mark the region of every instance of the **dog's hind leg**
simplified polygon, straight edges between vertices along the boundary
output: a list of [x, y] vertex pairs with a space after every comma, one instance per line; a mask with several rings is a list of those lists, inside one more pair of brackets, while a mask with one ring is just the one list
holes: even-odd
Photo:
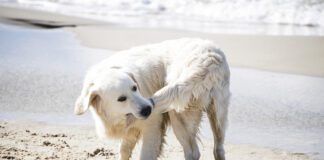
[[215, 160], [225, 160], [225, 153], [223, 145], [224, 144], [225, 132], [227, 120], [227, 112], [229, 101], [229, 96], [220, 95], [216, 98], [212, 98], [212, 100], [210, 104], [207, 108], [207, 113], [211, 128], [213, 133], [214, 141], [214, 148], [213, 152]]
[[185, 160], [197, 160], [200, 158], [200, 154], [199, 149], [196, 138], [197, 138], [197, 133], [199, 129], [200, 121], [201, 121], [202, 113], [200, 110], [187, 110], [180, 113], [178, 113], [175, 111], [170, 111], [169, 114], [173, 130], [176, 136], [183, 148], [185, 156]]
[[122, 140], [122, 142], [120, 148], [120, 153], [119, 160], [129, 160], [131, 156], [133, 150], [137, 142], [140, 137], [140, 133], [139, 131], [135, 129], [131, 129], [128, 133]]

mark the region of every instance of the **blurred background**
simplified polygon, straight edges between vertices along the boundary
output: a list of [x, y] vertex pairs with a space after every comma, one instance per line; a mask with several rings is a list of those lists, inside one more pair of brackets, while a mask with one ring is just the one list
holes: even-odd
[[[114, 141], [103, 142], [95, 138], [92, 119], [90, 115], [79, 117], [73, 115], [74, 102], [81, 91], [83, 77], [90, 66], [113, 54], [117, 51], [140, 45], [184, 37], [194, 37], [208, 39], [216, 42], [224, 50], [231, 69], [231, 82], [232, 100], [229, 113], [229, 122], [225, 147], [227, 159], [278, 159], [287, 160], [324, 159], [324, 31], [324, 0], [0, 0], [0, 140], [0, 158], [33, 159], [37, 158], [68, 159], [86, 159], [90, 158], [101, 159], [116, 159], [118, 155], [118, 143]], [[201, 128], [201, 145], [202, 159], [212, 159], [212, 136], [205, 116]], [[169, 130], [166, 151], [162, 159], [173, 159], [183, 157], [181, 148]], [[92, 151], [99, 147], [105, 148], [93, 156]], [[52, 145], [44, 146], [42, 142], [49, 140]], [[139, 150], [135, 150], [135, 157], [139, 154]], [[84, 137], [89, 141], [83, 142]], [[66, 136], [57, 136], [58, 133]], [[70, 146], [65, 145], [62, 140]]]

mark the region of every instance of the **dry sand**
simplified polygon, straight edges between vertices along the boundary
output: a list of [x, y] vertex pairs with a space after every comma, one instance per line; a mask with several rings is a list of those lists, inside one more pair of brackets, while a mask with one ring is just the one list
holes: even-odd
[[[111, 160], [118, 159], [118, 141], [113, 141], [101, 140], [97, 138], [92, 127], [88, 126], [74, 126], [50, 125], [42, 123], [30, 122], [16, 122], [0, 121], [0, 158], [5, 159], [107, 159]], [[309, 160], [308, 156], [302, 153], [290, 153], [276, 149], [264, 148], [248, 145], [229, 145], [225, 145], [227, 159], [232, 160], [297, 160]], [[167, 139], [167, 143], [164, 148], [164, 154], [159, 158], [168, 160], [175, 159], [183, 159], [183, 153], [181, 148], [173, 136], [170, 133]], [[202, 155], [201, 159], [206, 160], [213, 159], [212, 154], [212, 143], [203, 140], [201, 150]], [[137, 159], [139, 151], [139, 147], [137, 147], [134, 152], [133, 159]]]

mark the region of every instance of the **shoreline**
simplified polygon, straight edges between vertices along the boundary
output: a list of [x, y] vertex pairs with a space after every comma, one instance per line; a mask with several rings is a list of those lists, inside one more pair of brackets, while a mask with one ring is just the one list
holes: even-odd
[[[173, 29], [157, 28], [134, 28], [112, 24], [105, 22], [70, 16], [63, 15], [41, 11], [32, 10], [17, 8], [0, 6], [0, 17], [7, 19], [4, 23], [11, 23], [21, 25], [23, 24], [41, 26], [43, 25], [55, 28], [62, 27], [66, 30], [75, 34], [76, 38], [79, 39], [81, 44], [88, 47], [115, 50], [122, 50], [139, 45], [160, 42], [164, 40], [173, 39], [184, 37], [196, 37], [210, 39], [220, 46], [227, 56], [228, 61], [231, 66], [238, 67], [245, 67], [270, 71], [313, 76], [324, 77], [324, 63], [322, 63], [324, 56], [324, 36], [282, 36], [260, 35], [228, 34], [224, 34], [206, 33]], [[15, 19], [25, 21], [11, 21]]]

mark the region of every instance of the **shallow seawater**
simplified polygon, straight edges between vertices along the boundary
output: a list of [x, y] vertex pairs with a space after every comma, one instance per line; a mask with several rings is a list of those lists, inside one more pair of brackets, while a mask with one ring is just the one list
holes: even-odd
[[[60, 29], [47, 30], [22, 28], [0, 24], [0, 120], [28, 120], [56, 124], [92, 125], [91, 115], [77, 117], [73, 115], [74, 102], [79, 94], [82, 86], [82, 79], [88, 67], [111, 55], [113, 51], [93, 49], [81, 46], [73, 34]], [[323, 158], [324, 144], [324, 78], [294, 75], [240, 68], [231, 68], [232, 75], [231, 84], [232, 100], [229, 113], [229, 125], [225, 143], [246, 144], [282, 149], [294, 152], [306, 153], [319, 159]], [[208, 123], [205, 117], [201, 130], [203, 139], [212, 139]]]
[[[110, 55], [112, 51], [93, 49], [82, 47], [72, 34], [60, 29], [48, 30], [22, 28], [14, 26], [0, 25], [0, 95], [0, 107], [1, 109], [0, 118], [13, 118], [17, 117], [22, 118], [45, 119], [52, 113], [56, 114], [73, 115], [73, 109], [75, 100], [80, 92], [82, 85], [82, 80], [87, 68]], [[24, 114], [17, 116], [18, 112], [23, 113], [35, 113], [34, 115]], [[51, 117], [50, 119], [55, 123], [56, 118]]]

